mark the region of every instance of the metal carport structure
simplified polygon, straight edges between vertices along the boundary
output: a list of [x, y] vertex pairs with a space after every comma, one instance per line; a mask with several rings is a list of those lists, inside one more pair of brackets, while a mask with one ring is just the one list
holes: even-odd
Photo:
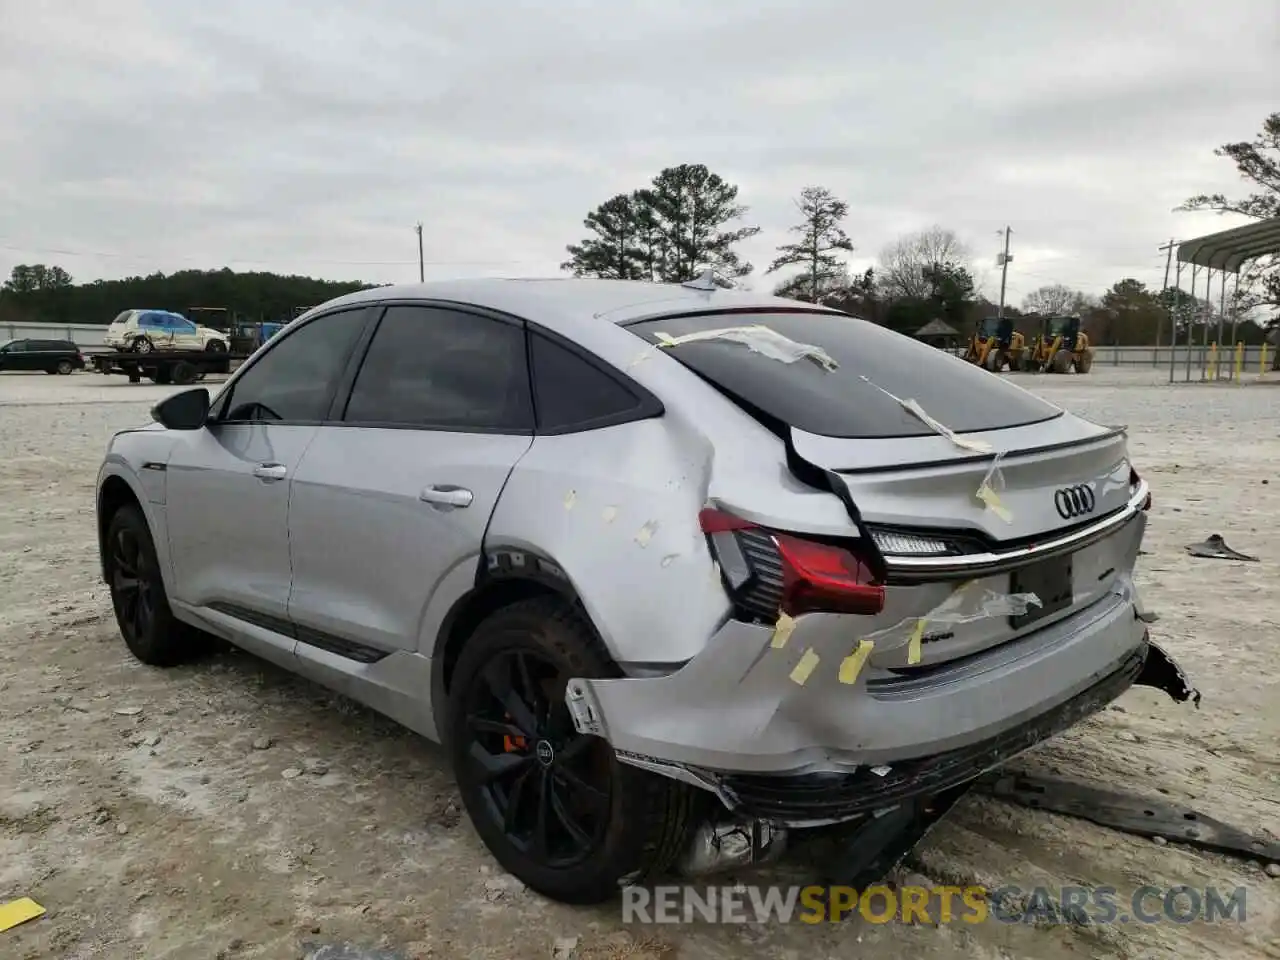
[[[1260, 257], [1280, 253], [1280, 216], [1206, 235], [1176, 244], [1177, 276], [1174, 286], [1179, 288], [1183, 264], [1191, 264], [1192, 272], [1190, 295], [1194, 304], [1199, 270], [1206, 270], [1204, 300], [1211, 305], [1213, 273], [1217, 270], [1221, 277], [1219, 311], [1216, 344], [1222, 345], [1226, 296], [1227, 274], [1235, 274], [1237, 292], [1239, 287], [1239, 274], [1244, 265]], [[1171, 336], [1170, 383], [1174, 381], [1177, 351], [1176, 336], [1176, 319], [1170, 306]], [[1206, 379], [1204, 365], [1208, 344], [1208, 326], [1206, 322], [1201, 347], [1201, 380]], [[1188, 327], [1185, 381], [1190, 379], [1192, 342], [1192, 330]], [[1231, 342], [1235, 342], [1238, 318], [1233, 312]], [[1221, 363], [1215, 373], [1220, 378]]]

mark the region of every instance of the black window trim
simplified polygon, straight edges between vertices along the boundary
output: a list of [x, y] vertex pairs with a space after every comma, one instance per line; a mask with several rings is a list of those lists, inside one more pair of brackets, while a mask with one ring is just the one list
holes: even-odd
[[[349, 382], [348, 377], [354, 378], [353, 368], [357, 363], [357, 358], [362, 358], [375, 325], [373, 321], [381, 318], [377, 304], [362, 302], [357, 304], [345, 304], [311, 317], [289, 330], [279, 332], [269, 340], [240, 367], [211, 404], [211, 411], [207, 422], [210, 426], [237, 425], [305, 426], [332, 425], [336, 400], [341, 394], [341, 388]], [[344, 313], [364, 313], [363, 325], [356, 339], [346, 365], [331, 388], [326, 405], [327, 416], [321, 419], [249, 420], [231, 420], [226, 417], [238, 381], [281, 344], [312, 323]]]
[[[572, 341], [526, 318], [478, 305], [458, 301], [420, 298], [395, 298], [376, 301], [377, 317], [355, 352], [358, 362], [341, 381], [341, 388], [335, 397], [326, 426], [358, 427], [488, 435], [545, 436], [567, 435], [661, 416], [666, 412], [662, 402], [643, 386]], [[393, 306], [416, 306], [450, 310], [477, 316], [522, 328], [525, 339], [525, 362], [534, 419], [533, 428], [484, 428], [472, 426], [415, 424], [344, 420], [353, 385], [387, 309]], [[564, 348], [626, 389], [638, 400], [634, 409], [605, 417], [596, 418], [566, 427], [544, 429], [539, 423], [536, 378], [532, 357], [532, 338], [537, 334]]]

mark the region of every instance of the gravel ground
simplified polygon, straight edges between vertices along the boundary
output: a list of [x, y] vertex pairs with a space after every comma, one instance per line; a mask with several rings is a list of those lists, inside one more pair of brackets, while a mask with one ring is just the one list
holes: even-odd
[[[170, 390], [82, 373], [71, 378], [0, 376], [0, 719], [0, 902], [29, 894], [49, 909], [49, 915], [0, 935], [0, 956], [8, 958], [289, 958], [309, 955], [304, 943], [348, 941], [413, 957], [529, 958], [568, 954], [582, 958], [859, 957], [1280, 957], [1280, 883], [1254, 864], [1116, 833], [1081, 822], [969, 797], [918, 848], [905, 869], [914, 882], [1115, 886], [1123, 899], [1139, 885], [1247, 888], [1247, 920], [1242, 924], [873, 924], [856, 917], [838, 925], [623, 926], [618, 905], [576, 910], [545, 901], [500, 872], [462, 815], [442, 752], [358, 706], [243, 654], [225, 653], [194, 666], [161, 672], [134, 663], [120, 643], [97, 567], [92, 504], [96, 467], [112, 431], [146, 420], [149, 405]], [[1152, 632], [1181, 660], [1205, 695], [1199, 712], [1150, 690], [1130, 690], [1117, 705], [1017, 762], [1183, 801], [1249, 830], [1280, 836], [1279, 611], [1271, 594], [1278, 572], [1273, 526], [1280, 504], [1280, 390], [1264, 384], [1165, 386], [1160, 371], [1099, 368], [1087, 377], [1026, 377], [1019, 382], [1098, 421], [1128, 424], [1135, 461], [1153, 486], [1155, 505], [1140, 574], [1148, 606], [1162, 615]], [[1261, 563], [1193, 559], [1182, 548], [1216, 531]], [[792, 863], [744, 878], [759, 883], [804, 876], [804, 864]]]

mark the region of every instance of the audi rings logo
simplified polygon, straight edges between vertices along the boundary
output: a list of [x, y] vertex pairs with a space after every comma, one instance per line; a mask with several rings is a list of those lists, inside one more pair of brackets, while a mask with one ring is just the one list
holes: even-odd
[[1096, 497], [1090, 486], [1086, 484], [1080, 484], [1060, 489], [1054, 493], [1054, 501], [1056, 509], [1060, 516], [1065, 519], [1072, 519], [1081, 517], [1093, 512], [1096, 506]]

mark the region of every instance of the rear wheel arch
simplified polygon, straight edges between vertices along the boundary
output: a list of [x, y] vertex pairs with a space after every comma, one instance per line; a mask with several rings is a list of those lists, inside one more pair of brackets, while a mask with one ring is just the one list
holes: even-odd
[[[576, 591], [562, 569], [549, 558], [527, 550], [498, 548], [483, 555], [475, 587], [453, 604], [446, 615], [438, 632], [433, 655], [433, 713], [441, 740], [446, 739], [449, 691], [458, 660], [469, 639], [484, 621], [502, 609], [530, 600], [545, 598], [574, 613], [599, 637], [598, 633]], [[608, 655], [606, 645], [600, 640], [600, 650]]]

